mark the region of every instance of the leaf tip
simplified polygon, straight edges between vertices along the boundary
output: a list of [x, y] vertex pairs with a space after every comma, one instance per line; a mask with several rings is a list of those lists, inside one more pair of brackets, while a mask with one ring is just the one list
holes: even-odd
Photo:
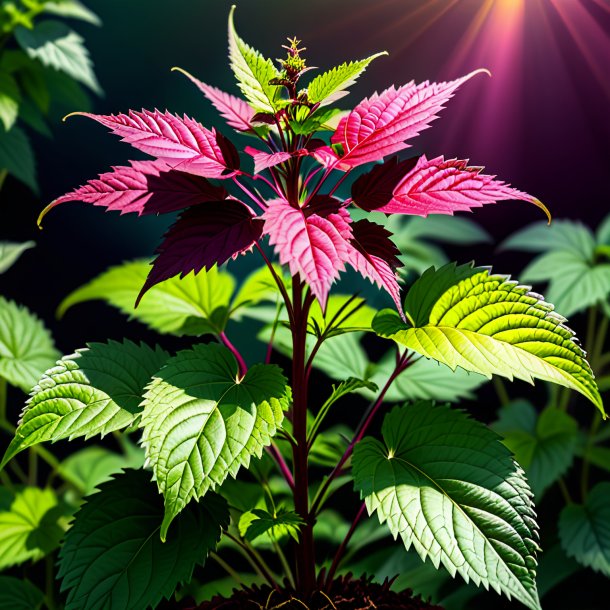
[[58, 200], [54, 200], [43, 209], [40, 213], [37, 219], [36, 223], [39, 230], [43, 229], [42, 223], [44, 218], [50, 210], [54, 208], [58, 203]]
[[72, 112], [66, 115], [62, 118], [62, 122], [66, 122], [67, 120], [68, 119], [74, 116], [88, 116], [88, 113], [81, 111], [75, 111], [77, 112]]
[[550, 225], [552, 221], [552, 216], [549, 210], [540, 200], [536, 198], [532, 198], [531, 202], [543, 211], [547, 217], [547, 225]]

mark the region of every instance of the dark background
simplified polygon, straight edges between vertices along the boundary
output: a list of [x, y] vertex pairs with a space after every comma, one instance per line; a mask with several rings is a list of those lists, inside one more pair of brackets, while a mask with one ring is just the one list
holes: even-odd
[[[239, 35], [269, 57], [279, 57], [286, 37], [296, 35], [308, 49], [309, 64], [324, 68], [386, 49], [391, 56], [376, 60], [341, 105], [348, 108], [375, 90], [410, 81], [453, 79], [482, 66], [492, 70], [492, 79], [480, 75], [466, 85], [430, 129], [417, 139], [413, 152], [465, 158], [543, 200], [556, 218], [578, 219], [594, 227], [609, 211], [610, 153], [610, 1], [604, 0], [310, 0], [301, 3], [274, 0], [241, 0], [235, 16]], [[125, 337], [155, 341], [159, 338], [101, 303], [77, 306], [58, 322], [53, 314], [62, 297], [116, 262], [151, 254], [171, 219], [119, 217], [82, 204], [62, 205], [46, 218], [44, 232], [36, 229], [36, 216], [49, 201], [115, 165], [140, 156], [92, 121], [77, 117], [53, 126], [53, 140], [34, 137], [41, 190], [39, 198], [9, 177], [0, 196], [0, 240], [35, 240], [38, 247], [25, 253], [19, 263], [0, 278], [0, 293], [32, 308], [53, 331], [59, 350], [67, 354], [91, 341]], [[227, 62], [226, 20], [231, 2], [224, 0], [92, 0], [85, 3], [99, 13], [105, 25], [100, 29], [76, 22], [73, 26], [85, 36], [106, 97], [94, 101], [95, 112], [107, 113], [154, 107], [194, 115], [206, 126], [216, 125], [228, 132], [199, 92], [181, 75], [169, 72], [172, 66], [181, 66], [206, 82], [237, 93]], [[535, 207], [519, 202], [507, 202], [477, 211], [473, 217], [493, 235], [497, 243], [513, 231], [544, 216]], [[480, 264], [494, 264], [498, 271], [517, 274], [526, 260], [511, 254], [497, 254], [493, 246], [452, 251], [462, 263], [473, 258]], [[588, 574], [578, 576], [581, 594], [595, 599], [595, 580], [587, 590]], [[163, 344], [170, 350], [185, 344], [181, 339], [163, 338]], [[23, 401], [15, 391], [11, 407], [16, 417]], [[574, 587], [575, 581], [555, 595], [557, 605]], [[570, 323], [582, 336], [585, 323], [578, 317]], [[493, 597], [497, 609], [509, 603]]]

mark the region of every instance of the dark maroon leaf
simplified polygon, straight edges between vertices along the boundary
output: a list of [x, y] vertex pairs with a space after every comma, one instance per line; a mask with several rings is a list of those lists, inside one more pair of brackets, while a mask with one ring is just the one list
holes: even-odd
[[396, 155], [382, 164], [374, 166], [372, 170], [358, 178], [352, 185], [352, 200], [359, 207], [368, 211], [373, 211], [384, 206], [392, 200], [395, 188], [400, 182], [415, 166], [417, 162], [417, 156], [400, 162]]
[[260, 238], [264, 221], [255, 217], [249, 207], [234, 199], [228, 199], [224, 201], [208, 202], [191, 208], [182, 213], [175, 224], [170, 228], [157, 251], [158, 255], [137, 300], [136, 305], [148, 289], [160, 282], [180, 274], [182, 278], [192, 271], [196, 273], [220, 264], [250, 249]]

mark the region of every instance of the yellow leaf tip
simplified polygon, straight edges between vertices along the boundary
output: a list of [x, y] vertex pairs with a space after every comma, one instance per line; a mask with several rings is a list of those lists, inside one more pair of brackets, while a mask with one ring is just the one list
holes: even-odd
[[85, 116], [87, 113], [80, 111], [76, 111], [78, 112], [73, 112], [66, 115], [62, 118], [62, 122], [66, 122], [68, 118], [79, 115]]

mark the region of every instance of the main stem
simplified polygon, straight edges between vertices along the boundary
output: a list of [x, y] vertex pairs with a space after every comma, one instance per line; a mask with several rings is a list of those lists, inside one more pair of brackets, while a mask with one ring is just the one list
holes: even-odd
[[308, 387], [305, 370], [306, 358], [306, 342], [307, 306], [303, 304], [302, 284], [296, 276], [293, 280], [293, 299], [294, 321], [292, 328], [293, 350], [292, 375], [293, 405], [292, 413], [293, 435], [297, 443], [293, 448], [294, 486], [295, 509], [304, 522], [296, 549], [295, 563], [296, 567], [296, 587], [298, 592], [307, 594], [313, 591], [316, 583], [314, 542], [313, 535], [314, 518], [309, 509], [308, 453], [307, 440], [307, 415]]

